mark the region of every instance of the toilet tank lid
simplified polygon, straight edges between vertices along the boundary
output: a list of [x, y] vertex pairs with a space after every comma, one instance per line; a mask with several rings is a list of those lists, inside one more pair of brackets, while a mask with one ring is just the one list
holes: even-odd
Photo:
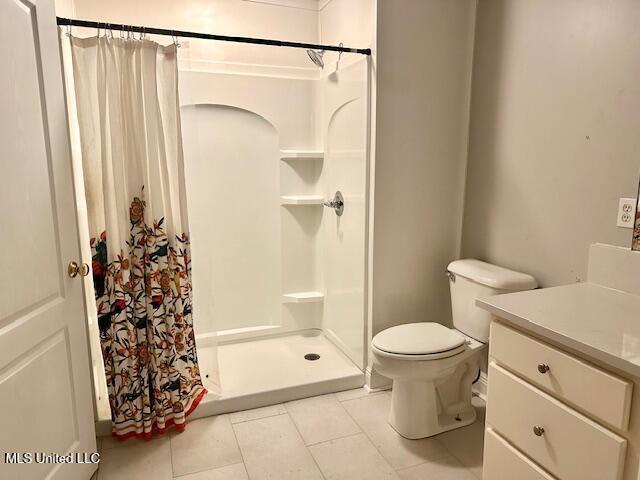
[[450, 272], [491, 288], [516, 291], [528, 290], [537, 288], [537, 281], [533, 276], [488, 263], [475, 259], [462, 259], [451, 262], [446, 269]]

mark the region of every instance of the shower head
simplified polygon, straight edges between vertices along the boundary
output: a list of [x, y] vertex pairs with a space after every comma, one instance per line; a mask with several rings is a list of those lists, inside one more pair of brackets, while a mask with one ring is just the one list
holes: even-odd
[[323, 60], [324, 50], [313, 50], [309, 49], [308, 48], [307, 53], [309, 57], [314, 64], [320, 68], [324, 68], [324, 62]]

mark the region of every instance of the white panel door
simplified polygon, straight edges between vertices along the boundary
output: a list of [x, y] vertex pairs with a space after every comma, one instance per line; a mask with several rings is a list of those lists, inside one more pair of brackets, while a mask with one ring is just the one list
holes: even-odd
[[91, 464], [53, 464], [49, 463], [5, 464], [5, 452], [64, 454], [96, 451], [86, 324], [81, 278], [67, 276], [67, 264], [80, 258], [59, 47], [53, 0], [0, 0], [0, 157], [1, 161], [0, 222], [0, 369], [0, 479], [88, 479], [97, 467]]

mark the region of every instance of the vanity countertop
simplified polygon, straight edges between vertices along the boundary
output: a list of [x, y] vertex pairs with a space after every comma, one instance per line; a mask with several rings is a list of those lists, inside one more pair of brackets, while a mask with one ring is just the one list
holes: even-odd
[[577, 283], [563, 286], [499, 295], [476, 300], [477, 305], [519, 329], [530, 332], [539, 337], [550, 341], [603, 364], [640, 378], [640, 296], [609, 288], [592, 283]]

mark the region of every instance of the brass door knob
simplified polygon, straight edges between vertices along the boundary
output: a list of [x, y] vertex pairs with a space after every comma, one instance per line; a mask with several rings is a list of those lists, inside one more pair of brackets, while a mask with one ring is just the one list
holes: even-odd
[[82, 263], [80, 266], [80, 273], [82, 276], [86, 276], [89, 274], [90, 270], [90, 268], [86, 263]]
[[79, 265], [74, 261], [73, 261], [69, 263], [67, 271], [69, 277], [74, 278], [78, 275], [79, 271]]
[[89, 266], [85, 263], [80, 264], [80, 266], [77, 262], [73, 261], [69, 263], [67, 271], [69, 277], [74, 278], [79, 274], [82, 276], [86, 276], [89, 274], [90, 270]]
[[542, 363], [537, 366], [538, 371], [542, 374], [546, 374], [550, 369], [549, 365]]
[[533, 433], [537, 436], [539, 437], [544, 435], [545, 431], [543, 427], [541, 426], [534, 426], [533, 429]]

